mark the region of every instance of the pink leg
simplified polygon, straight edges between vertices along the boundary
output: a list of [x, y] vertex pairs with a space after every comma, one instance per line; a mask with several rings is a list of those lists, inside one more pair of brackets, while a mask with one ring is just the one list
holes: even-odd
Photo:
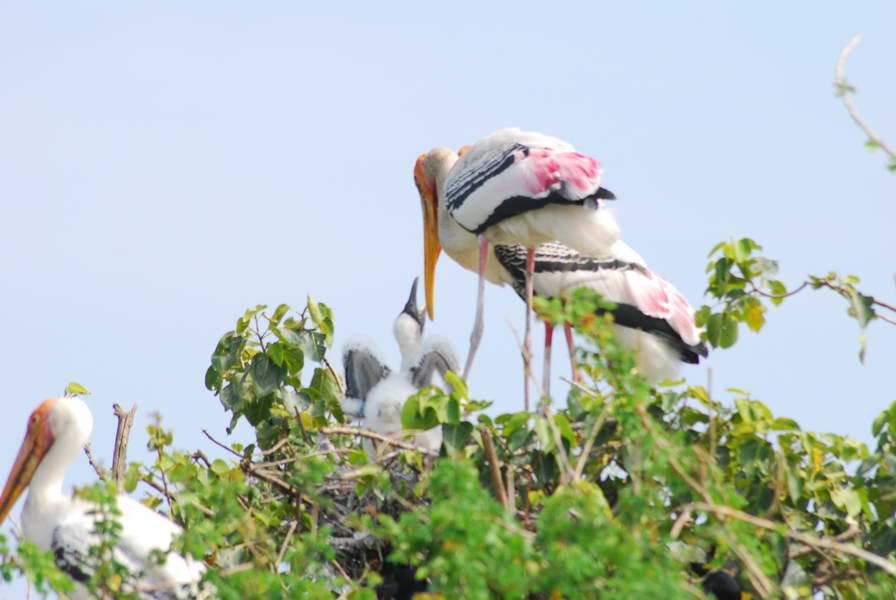
[[484, 317], [483, 313], [484, 305], [484, 297], [485, 279], [484, 275], [487, 262], [489, 242], [484, 238], [480, 236], [479, 277], [476, 309], [476, 313], [473, 330], [471, 334], [470, 345], [463, 373], [463, 377], [466, 381], [469, 376], [474, 358], [483, 334], [484, 326]]
[[544, 322], [545, 330], [544, 363], [543, 368], [543, 392], [545, 397], [550, 397], [551, 360], [552, 338], [554, 329], [554, 325], [546, 321]]
[[527, 248], [526, 277], [526, 316], [524, 346], [524, 402], [525, 410], [529, 411], [529, 383], [528, 378], [531, 373], [531, 366], [532, 346], [531, 342], [532, 312], [531, 308], [533, 295], [535, 252], [535, 248]]
[[564, 331], [568, 348], [574, 382], [582, 382], [582, 378], [577, 367], [572, 327], [569, 323], [564, 323]]

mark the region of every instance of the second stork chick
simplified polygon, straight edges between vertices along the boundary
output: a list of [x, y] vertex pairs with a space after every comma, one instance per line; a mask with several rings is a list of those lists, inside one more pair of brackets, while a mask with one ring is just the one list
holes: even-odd
[[[344, 411], [360, 420], [362, 427], [383, 435], [396, 437], [402, 432], [401, 413], [407, 398], [431, 383], [437, 373], [441, 379], [446, 371], [459, 372], [459, 362], [451, 344], [443, 338], [432, 337], [424, 343], [423, 334], [425, 322], [417, 304], [418, 279], [415, 279], [405, 306], [394, 322], [393, 332], [401, 353], [401, 365], [398, 371], [390, 370], [372, 344], [358, 340], [347, 343], [343, 351], [343, 361], [346, 385], [346, 399], [343, 404]], [[438, 451], [442, 440], [441, 428], [437, 427], [417, 434], [413, 439], [413, 443], [427, 450]]]

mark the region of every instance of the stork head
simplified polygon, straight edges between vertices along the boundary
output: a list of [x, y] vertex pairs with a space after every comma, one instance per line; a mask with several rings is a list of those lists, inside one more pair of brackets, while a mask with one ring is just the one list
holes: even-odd
[[431, 321], [434, 317], [434, 307], [433, 296], [435, 267], [442, 248], [439, 237], [440, 190], [451, 168], [458, 161], [458, 155], [450, 149], [443, 147], [438, 147], [422, 155], [417, 160], [414, 171], [414, 179], [419, 193], [423, 215], [424, 243], [424, 282], [426, 302], [426, 310]]
[[32, 413], [29, 418], [25, 436], [8, 478], [0, 499], [0, 524], [4, 521], [7, 516], [24, 489], [28, 486], [38, 466], [53, 444], [55, 438], [52, 415], [59, 399], [51, 398], [40, 404]]
[[61, 397], [45, 400], [30, 415], [24, 439], [13, 465], [0, 498], [0, 523], [2, 523], [23, 491], [31, 484], [32, 479], [46, 481], [42, 475], [36, 475], [40, 466], [46, 462], [44, 476], [48, 475], [52, 478], [58, 474], [60, 482], [64, 470], [83, 448], [89, 437], [93, 422], [91, 411], [81, 399], [74, 397]]
[[409, 297], [402, 311], [398, 316], [394, 324], [394, 333], [400, 347], [412, 353], [421, 343], [424, 326], [424, 318], [417, 304], [417, 290], [419, 278], [415, 278], [411, 290]]

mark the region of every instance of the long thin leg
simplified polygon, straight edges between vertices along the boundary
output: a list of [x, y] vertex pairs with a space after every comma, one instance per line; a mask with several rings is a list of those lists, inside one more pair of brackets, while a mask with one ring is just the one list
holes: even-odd
[[550, 393], [551, 363], [552, 338], [554, 329], [554, 325], [547, 321], [544, 322], [545, 330], [544, 361], [543, 370], [543, 390], [544, 396], [549, 397]]
[[463, 377], [466, 381], [469, 376], [474, 358], [483, 334], [484, 328], [484, 317], [483, 313], [484, 305], [485, 271], [487, 262], [489, 242], [480, 235], [479, 277], [476, 309], [476, 313], [473, 330], [470, 339], [470, 345], [463, 373]]
[[526, 277], [526, 316], [524, 346], [524, 402], [525, 410], [529, 411], [529, 385], [528, 378], [531, 373], [531, 366], [532, 348], [531, 339], [532, 317], [532, 305], [534, 278], [535, 248], [527, 248]]
[[570, 323], [564, 323], [564, 331], [568, 348], [569, 355], [573, 377], [573, 380], [577, 382], [581, 382], [582, 378], [577, 366], [575, 352], [572, 327]]

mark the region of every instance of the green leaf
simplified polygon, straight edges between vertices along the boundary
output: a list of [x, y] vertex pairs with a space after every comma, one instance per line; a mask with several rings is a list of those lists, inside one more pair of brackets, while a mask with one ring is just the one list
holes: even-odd
[[301, 349], [278, 341], [267, 346], [266, 353], [277, 366], [285, 368], [288, 373], [292, 375], [300, 373], [304, 365], [304, 355]]
[[786, 482], [789, 496], [792, 502], [797, 502], [802, 495], [803, 483], [802, 478], [798, 477], [793, 471], [787, 470], [785, 473]]
[[285, 314], [290, 310], [290, 306], [286, 304], [280, 304], [275, 310], [273, 314], [270, 319], [274, 324], [279, 324]]
[[714, 347], [719, 347], [720, 343], [721, 325], [723, 316], [722, 313], [710, 314], [706, 322], [706, 331], [707, 341]]
[[423, 405], [427, 400], [421, 392], [407, 399], [402, 409], [401, 416], [401, 421], [403, 429], [424, 430], [432, 428], [439, 424], [438, 416], [436, 412], [433, 408]]
[[262, 353], [258, 353], [253, 357], [250, 365], [249, 372], [254, 383], [256, 396], [260, 397], [265, 396], [270, 393], [279, 388], [285, 374], [285, 369], [279, 366], [266, 354]]
[[131, 463], [126, 471], [123, 483], [124, 491], [131, 493], [135, 490], [137, 485], [142, 478], [142, 474], [139, 463]]
[[727, 242], [719, 242], [711, 249], [707, 255], [707, 259], [708, 258], [712, 257], [715, 253], [724, 248], [727, 244]]
[[798, 423], [792, 419], [780, 417], [774, 420], [769, 426], [772, 430], [781, 431], [799, 431], [800, 427]]
[[719, 346], [722, 348], [728, 348], [732, 346], [736, 343], [738, 335], [738, 323], [732, 316], [727, 313], [723, 313], [719, 329]]
[[858, 357], [861, 363], [864, 363], [867, 347], [867, 338], [866, 334], [862, 333], [858, 336], [859, 344], [859, 352]]
[[474, 428], [472, 424], [466, 421], [458, 423], [442, 423], [443, 442], [449, 450], [458, 452], [462, 451], [470, 439]]
[[735, 260], [739, 263], [746, 261], [750, 256], [752, 248], [755, 243], [748, 238], [744, 238], [737, 241], [734, 245], [734, 252]]
[[535, 431], [537, 435], [545, 453], [551, 453], [556, 449], [556, 445], [550, 429], [550, 425], [546, 419], [542, 417], [535, 417]]
[[334, 330], [332, 320], [332, 311], [325, 304], [316, 302], [308, 295], [307, 302], [308, 312], [318, 329], [324, 337], [324, 341], [327, 348], [331, 347]]
[[341, 405], [344, 395], [341, 383], [337, 380], [329, 369], [324, 368], [315, 369], [309, 389], [316, 391], [319, 396], [325, 403], [327, 410], [341, 414]]
[[321, 333], [306, 329], [299, 332], [299, 345], [304, 355], [314, 361], [319, 363], [322, 362], [326, 352], [326, 343], [325, 336]]
[[850, 314], [858, 320], [860, 328], [864, 329], [869, 321], [876, 315], [873, 308], [874, 297], [864, 295], [854, 290], [850, 290]]
[[746, 310], [745, 319], [749, 328], [754, 332], [758, 332], [765, 323], [765, 318], [764, 314], [766, 310], [764, 306], [755, 298], [750, 298], [751, 302], [748, 303]]
[[450, 371], [446, 371], [444, 375], [445, 382], [450, 385], [453, 393], [465, 400], [469, 400], [469, 394], [467, 386], [464, 380], [458, 375]]
[[846, 511], [849, 516], [854, 516], [858, 514], [862, 507], [861, 499], [858, 493], [854, 489], [846, 487], [840, 487], [832, 490], [830, 494], [832, 502], [839, 508]]
[[559, 431], [562, 438], [568, 442], [571, 447], [575, 445], [576, 438], [566, 414], [559, 412], [554, 415], [554, 421]]
[[255, 316], [260, 312], [266, 308], [266, 305], [258, 305], [253, 309], [248, 309], [245, 311], [243, 316], [238, 319], [235, 332], [239, 335], [244, 333]]
[[787, 289], [784, 283], [778, 280], [769, 280], [768, 282], [770, 293], [777, 297], [771, 298], [771, 302], [776, 306], [780, 304], [786, 298], [782, 297], [787, 294]]
[[235, 334], [234, 332], [228, 332], [220, 340], [212, 356], [211, 364], [220, 373], [224, 373], [225, 371], [238, 363], [242, 351], [245, 346], [246, 340], [243, 336]]
[[698, 327], [705, 327], [709, 318], [711, 315], [711, 310], [709, 306], [703, 304], [695, 314], [695, 322]]
[[71, 382], [67, 384], [64, 391], [65, 395], [73, 396], [76, 395], [90, 395], [90, 393], [84, 386], [77, 382]]

